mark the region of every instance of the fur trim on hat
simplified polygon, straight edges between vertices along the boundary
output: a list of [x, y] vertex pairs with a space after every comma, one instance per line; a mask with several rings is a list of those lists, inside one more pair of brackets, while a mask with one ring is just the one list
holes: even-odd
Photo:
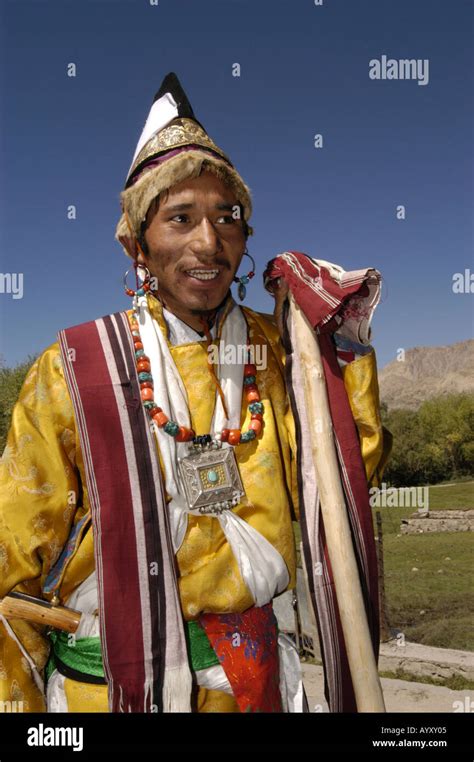
[[[202, 171], [208, 170], [217, 176], [234, 191], [237, 199], [243, 206], [245, 222], [249, 220], [252, 210], [252, 203], [249, 189], [236, 170], [220, 160], [198, 150], [192, 150], [176, 155], [160, 166], [151, 168], [143, 174], [135, 184], [120, 194], [122, 206], [126, 210], [133, 228], [134, 235], [139, 238], [141, 230], [141, 225], [152, 202], [161, 192], [170, 188], [187, 179], [199, 176]], [[116, 228], [115, 237], [120, 243], [120, 236], [129, 237], [130, 232], [123, 213]], [[126, 254], [130, 256], [127, 250], [123, 247]]]

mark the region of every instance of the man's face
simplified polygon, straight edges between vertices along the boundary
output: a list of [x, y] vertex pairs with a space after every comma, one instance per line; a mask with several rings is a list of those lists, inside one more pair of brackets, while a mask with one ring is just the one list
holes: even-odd
[[182, 182], [171, 188], [166, 198], [160, 201], [159, 208], [146, 231], [145, 238], [148, 248], [148, 256], [139, 255], [138, 261], [146, 265], [153, 276], [158, 277], [158, 291], [166, 306], [177, 313], [197, 313], [216, 308], [223, 300], [237, 270], [245, 248], [245, 238], [241, 219], [233, 219], [232, 210], [238, 204], [234, 192], [212, 173], [204, 172], [200, 176]]

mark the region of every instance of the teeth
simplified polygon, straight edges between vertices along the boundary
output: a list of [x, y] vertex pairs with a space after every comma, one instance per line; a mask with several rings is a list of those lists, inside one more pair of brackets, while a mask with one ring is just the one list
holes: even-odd
[[219, 274], [219, 270], [200, 270], [196, 269], [194, 270], [190, 270], [186, 272], [193, 277], [203, 280], [210, 280], [215, 278]]

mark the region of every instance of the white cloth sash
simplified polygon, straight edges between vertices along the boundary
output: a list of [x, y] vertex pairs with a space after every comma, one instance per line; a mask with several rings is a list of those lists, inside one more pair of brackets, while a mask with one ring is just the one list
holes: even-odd
[[[289, 583], [288, 569], [280, 553], [255, 529], [231, 510], [227, 510], [216, 516], [235, 556], [241, 575], [257, 606], [263, 606], [279, 593], [284, 591]], [[145, 354], [149, 357], [154, 384], [154, 398], [165, 414], [180, 425], [190, 427], [189, 407], [185, 388], [160, 327], [150, 314], [146, 296], [134, 297], [134, 306]], [[229, 414], [227, 420], [220, 397], [217, 392], [210, 433], [213, 437], [225, 428], [236, 429], [240, 428], [244, 363], [238, 361], [244, 354], [239, 348], [247, 345], [247, 325], [241, 309], [234, 302], [222, 326], [221, 341], [224, 347], [229, 345], [236, 348], [234, 355], [238, 362], [219, 363], [217, 373]], [[187, 455], [189, 445], [179, 442], [158, 427], [154, 428], [164, 465], [166, 490], [171, 499], [168, 508], [170, 512], [172, 535], [175, 553], [180, 549], [186, 532], [189, 513], [197, 513], [189, 510], [178, 468], [178, 458]], [[224, 442], [222, 447], [231, 446]]]

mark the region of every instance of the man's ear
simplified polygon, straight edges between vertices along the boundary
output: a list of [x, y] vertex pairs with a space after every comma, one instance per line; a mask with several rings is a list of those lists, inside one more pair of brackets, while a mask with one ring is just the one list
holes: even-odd
[[135, 239], [128, 235], [122, 235], [118, 237], [121, 245], [125, 248], [132, 259], [136, 259], [136, 244]]

